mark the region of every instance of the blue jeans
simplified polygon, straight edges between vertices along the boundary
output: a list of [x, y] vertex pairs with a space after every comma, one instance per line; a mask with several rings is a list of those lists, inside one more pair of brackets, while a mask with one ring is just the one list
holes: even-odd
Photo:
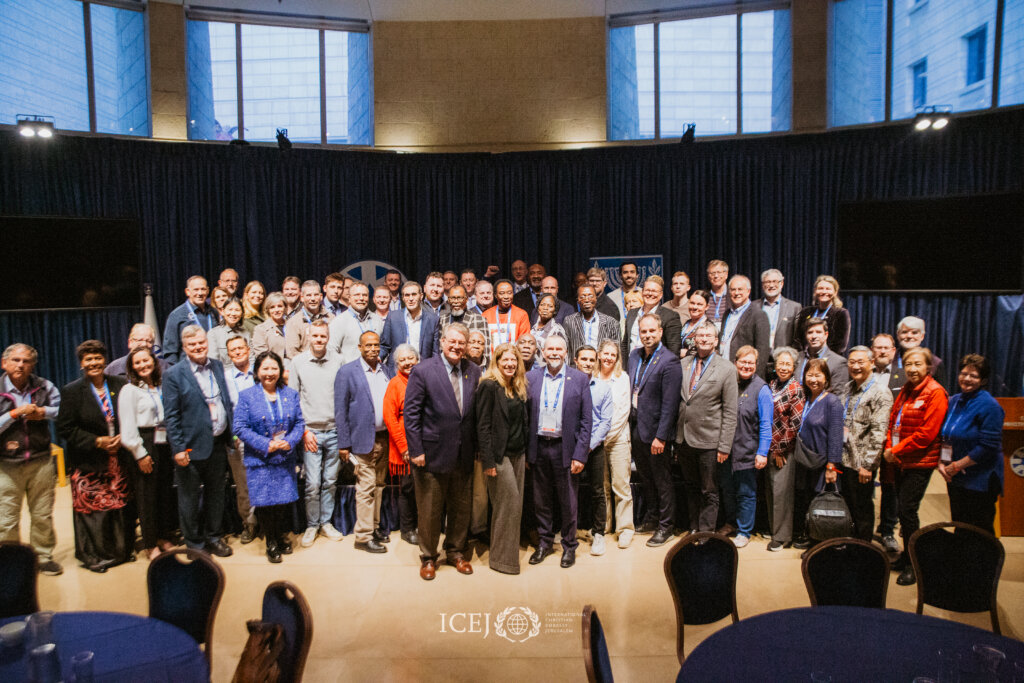
[[318, 446], [317, 451], [304, 451], [305, 489], [306, 523], [307, 527], [318, 527], [331, 522], [335, 505], [336, 485], [339, 473], [340, 462], [337, 446], [336, 430], [310, 430], [316, 438]]
[[733, 471], [731, 458], [725, 462], [717, 464], [719, 485], [726, 524], [735, 519], [738, 533], [748, 537], [752, 534], [756, 510], [756, 490], [757, 470], [753, 468]]

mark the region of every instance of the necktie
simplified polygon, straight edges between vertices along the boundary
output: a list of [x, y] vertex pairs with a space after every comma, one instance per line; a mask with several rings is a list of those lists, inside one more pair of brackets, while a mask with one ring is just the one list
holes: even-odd
[[450, 377], [452, 386], [459, 409], [461, 415], [463, 411], [463, 402], [461, 382], [460, 371], [460, 366], [458, 365], [453, 367]]
[[692, 394], [698, 382], [702, 372], [703, 359], [697, 355], [690, 383], [689, 392]]

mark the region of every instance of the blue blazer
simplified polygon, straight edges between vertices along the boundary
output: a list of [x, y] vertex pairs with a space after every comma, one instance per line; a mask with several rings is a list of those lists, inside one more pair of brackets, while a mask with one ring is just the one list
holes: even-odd
[[171, 311], [167, 318], [162, 339], [161, 353], [167, 363], [173, 365], [186, 358], [182, 355], [180, 335], [183, 328], [191, 324], [197, 324], [204, 328], [207, 332], [219, 323], [219, 314], [208, 304], [205, 309], [208, 315], [197, 313], [190, 313], [189, 303], [185, 302]]
[[[679, 356], [663, 344], [657, 351], [640, 383], [637, 401], [637, 421], [638, 433], [642, 442], [651, 444], [656, 437], [666, 443], [675, 438], [675, 428], [681, 396], [682, 371]], [[632, 350], [628, 362], [631, 396], [636, 386], [642, 348]]]
[[[586, 464], [589, 454], [593, 415], [592, 397], [589, 385], [590, 379], [586, 374], [572, 368], [566, 368], [565, 383], [561, 398], [562, 412], [562, 466], [568, 468], [573, 460]], [[527, 408], [529, 416], [527, 446], [527, 461], [532, 464], [536, 461], [538, 450], [538, 436], [541, 392], [545, 367], [532, 369], [527, 375]]]
[[[367, 454], [372, 452], [376, 435], [374, 406], [369, 386], [362, 369], [362, 358], [360, 357], [343, 365], [338, 371], [335, 380], [335, 400], [334, 400], [338, 450], [348, 450], [356, 454]], [[379, 364], [389, 381], [394, 375], [384, 363]]]
[[[190, 459], [195, 460], [205, 460], [211, 456], [213, 445], [213, 427], [204, 395], [192, 371], [191, 364], [187, 358], [169, 369], [163, 377], [163, 401], [168, 439], [172, 455], [192, 448]], [[225, 380], [222, 364], [217, 360], [209, 359], [226, 414], [228, 433], [232, 428], [233, 419], [230, 397]]]
[[[401, 344], [408, 342], [409, 337], [405, 317], [405, 308], [390, 312], [385, 320], [380, 339], [380, 357], [386, 364], [393, 374], [395, 370], [394, 350]], [[420, 337], [418, 350], [422, 361], [436, 355], [439, 351], [439, 316], [427, 307], [421, 307]]]
[[464, 358], [461, 362], [463, 409], [460, 413], [443, 358], [438, 354], [415, 366], [410, 375], [407, 387], [404, 409], [405, 429], [410, 456], [426, 455], [425, 470], [434, 473], [449, 473], [459, 468], [465, 471], [471, 469], [476, 455], [476, 425], [473, 397], [481, 376], [480, 368]]
[[284, 440], [288, 442], [292, 449], [288, 452], [276, 451], [268, 456], [268, 447], [274, 433], [278, 430], [274, 417], [269, 409], [261, 385], [258, 384], [239, 393], [238, 402], [234, 409], [233, 432], [245, 444], [244, 455], [244, 462], [247, 467], [257, 467], [269, 465], [284, 464], [290, 455], [301, 442], [305, 429], [305, 425], [300, 406], [300, 399], [297, 391], [288, 387], [279, 387], [277, 391], [281, 427], [285, 432]]

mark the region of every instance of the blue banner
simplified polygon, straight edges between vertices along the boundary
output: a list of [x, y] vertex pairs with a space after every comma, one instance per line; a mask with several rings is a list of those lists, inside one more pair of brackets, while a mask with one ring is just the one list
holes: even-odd
[[638, 278], [637, 287], [641, 289], [645, 279], [651, 275], [657, 275], [664, 278], [663, 267], [663, 255], [633, 255], [590, 257], [590, 267], [599, 267], [605, 269], [608, 283], [605, 292], [619, 288], [622, 284], [619, 275], [619, 266], [624, 262], [630, 261], [636, 264], [638, 272]]

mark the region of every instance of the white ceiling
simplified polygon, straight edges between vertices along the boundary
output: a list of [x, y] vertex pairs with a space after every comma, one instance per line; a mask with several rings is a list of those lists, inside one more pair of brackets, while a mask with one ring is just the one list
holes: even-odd
[[730, 7], [757, 0], [149, 0], [174, 4], [242, 10], [370, 21], [434, 21], [542, 19], [606, 16], [628, 13], [713, 6]]

